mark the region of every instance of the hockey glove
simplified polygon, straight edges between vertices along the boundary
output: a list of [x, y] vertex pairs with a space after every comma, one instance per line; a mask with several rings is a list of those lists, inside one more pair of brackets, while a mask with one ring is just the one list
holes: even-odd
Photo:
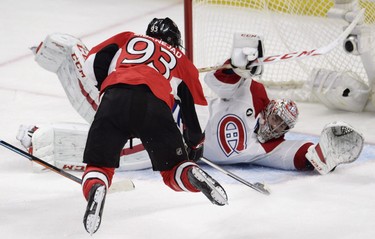
[[186, 149], [188, 156], [189, 159], [195, 161], [193, 162], [197, 162], [203, 155], [204, 147], [205, 134], [203, 133], [200, 141], [198, 144], [194, 145], [186, 138], [186, 134], [184, 134], [184, 137], [186, 145]]
[[263, 57], [263, 46], [261, 37], [253, 34], [247, 34], [235, 33], [234, 36], [233, 47], [231, 57], [231, 64], [235, 73], [241, 77], [248, 78], [257, 75], [261, 75], [263, 70], [263, 66], [258, 66], [250, 67], [251, 63], [252, 63], [258, 59]]
[[195, 161], [193, 162], [197, 162], [203, 155], [204, 146], [202, 142], [201, 144], [200, 144], [196, 146], [187, 146], [187, 151], [189, 159]]
[[345, 122], [335, 121], [325, 126], [322, 132], [317, 145], [313, 145], [309, 147], [306, 157], [309, 161], [319, 173], [323, 175], [328, 173], [334, 169], [337, 165], [341, 164], [354, 162], [360, 155], [363, 149], [364, 141], [363, 135], [357, 131], [351, 126]]

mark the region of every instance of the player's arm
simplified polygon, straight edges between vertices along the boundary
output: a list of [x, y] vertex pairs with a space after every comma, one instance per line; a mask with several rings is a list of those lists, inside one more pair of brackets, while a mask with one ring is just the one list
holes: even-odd
[[85, 63], [85, 69], [87, 72], [90, 78], [96, 81], [96, 86], [100, 91], [100, 88], [103, 82], [108, 75], [113, 69], [114, 67], [112, 62], [116, 62], [114, 60], [116, 53], [118, 53], [120, 48], [117, 44], [113, 43], [106, 46], [105, 46], [100, 50], [94, 54], [89, 55], [89, 56]]
[[259, 75], [261, 75], [263, 71], [263, 66], [258, 66], [250, 67], [251, 63], [259, 59], [262, 59], [264, 55], [263, 39], [259, 36], [254, 34], [238, 33], [234, 34], [233, 46], [230, 63], [232, 66], [235, 73], [242, 77], [247, 78]]
[[180, 110], [183, 126], [183, 136], [187, 147], [189, 158], [195, 161], [199, 160], [199, 159], [203, 154], [203, 144], [205, 137], [205, 135], [201, 128], [198, 118], [195, 106], [193, 97], [188, 88], [186, 84], [182, 80], [177, 89], [177, 94], [180, 99], [178, 102], [180, 106], [181, 112]]
[[84, 69], [91, 81], [93, 81], [98, 90], [100, 90], [102, 84], [105, 79], [116, 67], [117, 60], [121, 53], [121, 50], [124, 44], [133, 34], [132, 32], [122, 32], [112, 37], [93, 47], [88, 53], [87, 59], [85, 62]]
[[263, 57], [264, 53], [263, 41], [261, 37], [253, 34], [246, 34], [236, 33], [234, 36], [231, 58], [226, 61], [223, 65], [231, 64], [233, 68], [229, 69], [220, 69], [213, 72], [207, 73], [204, 80], [207, 85], [218, 97], [227, 99], [232, 98], [240, 83], [241, 83], [241, 79], [245, 79], [262, 74], [263, 70], [263, 66], [250, 67], [251, 63]]
[[[206, 84], [219, 98], [223, 98], [227, 99], [232, 98], [240, 83], [242, 78], [233, 71], [233, 69], [220, 69], [213, 72], [210, 72], [205, 75], [204, 80]], [[230, 59], [225, 62], [225, 64], [229, 64], [230, 60]]]

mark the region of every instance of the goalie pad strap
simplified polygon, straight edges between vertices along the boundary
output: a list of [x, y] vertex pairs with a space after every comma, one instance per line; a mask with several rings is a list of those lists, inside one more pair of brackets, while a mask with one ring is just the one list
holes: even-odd
[[326, 163], [326, 161], [323, 154], [322, 150], [319, 143], [315, 146], [315, 149], [320, 160], [324, 163]]

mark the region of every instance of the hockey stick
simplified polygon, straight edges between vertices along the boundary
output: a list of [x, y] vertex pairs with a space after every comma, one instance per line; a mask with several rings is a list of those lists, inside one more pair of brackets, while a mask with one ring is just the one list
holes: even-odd
[[206, 158], [202, 157], [200, 159], [207, 164], [212, 167], [216, 169], [230, 177], [231, 177], [236, 180], [253, 189], [261, 193], [266, 195], [270, 195], [270, 191], [267, 189], [266, 188], [264, 184], [258, 182], [253, 184], [243, 179], [229, 171], [219, 166]]
[[[309, 50], [304, 50], [296, 52], [292, 52], [284, 54], [267, 56], [262, 59], [259, 58], [250, 64], [247, 69], [251, 68], [251, 67], [260, 65], [271, 64], [282, 61], [283, 62], [291, 60], [302, 59], [307, 57], [318, 56], [326, 54], [330, 52], [345, 40], [353, 30], [362, 18], [366, 9], [361, 9], [355, 17], [351, 23], [337, 38], [327, 45], [322, 47]], [[208, 67], [200, 68], [197, 70], [201, 73], [221, 69], [227, 69], [234, 68], [229, 64], [224, 64], [224, 65]]]
[[[0, 140], [0, 145], [34, 162], [61, 175], [77, 183], [81, 184], [82, 180], [79, 178], [73, 175], [42, 160], [8, 143], [2, 140]], [[129, 191], [134, 189], [134, 184], [130, 181], [132, 180], [123, 180], [125, 181], [115, 182], [113, 183], [110, 188], [109, 193], [112, 192], [125, 191]]]

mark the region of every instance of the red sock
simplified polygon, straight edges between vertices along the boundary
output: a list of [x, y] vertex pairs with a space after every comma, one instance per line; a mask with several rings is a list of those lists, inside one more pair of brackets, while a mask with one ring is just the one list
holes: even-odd
[[82, 177], [82, 188], [84, 197], [88, 200], [90, 190], [94, 184], [100, 184], [104, 185], [108, 188], [110, 187], [114, 173], [114, 168], [97, 167], [93, 166], [87, 165], [86, 169]]
[[190, 161], [184, 161], [170, 170], [166, 171], [162, 171], [160, 172], [163, 178], [164, 183], [168, 186], [175, 191], [182, 191], [199, 192], [190, 182], [188, 178], [188, 170], [192, 167], [197, 165], [194, 162]]
[[303, 145], [302, 145], [296, 153], [294, 157], [294, 165], [297, 170], [302, 171], [310, 170], [313, 169], [309, 166], [311, 166], [305, 155], [306, 155], [308, 148], [314, 143], [307, 143]]

